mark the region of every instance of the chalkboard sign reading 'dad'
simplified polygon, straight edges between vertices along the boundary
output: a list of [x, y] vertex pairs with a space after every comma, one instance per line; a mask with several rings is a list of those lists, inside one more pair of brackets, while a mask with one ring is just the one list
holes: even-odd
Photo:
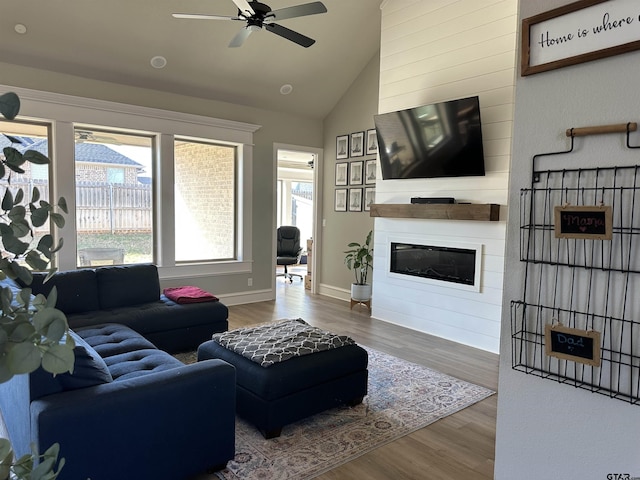
[[582, 363], [596, 367], [600, 367], [600, 340], [601, 336], [600, 332], [583, 330], [565, 327], [559, 324], [555, 325], [547, 324], [545, 327], [545, 346], [547, 355], [566, 360], [569, 360]]
[[612, 211], [611, 206], [556, 206], [554, 209], [554, 229], [556, 238], [583, 239], [589, 239], [612, 240]]

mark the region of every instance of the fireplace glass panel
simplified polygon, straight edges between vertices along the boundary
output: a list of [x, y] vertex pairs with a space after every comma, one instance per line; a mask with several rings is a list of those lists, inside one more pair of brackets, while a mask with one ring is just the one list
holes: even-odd
[[390, 270], [394, 273], [420, 277], [468, 285], [474, 285], [476, 261], [476, 251], [467, 249], [400, 243], [391, 242], [391, 263]]

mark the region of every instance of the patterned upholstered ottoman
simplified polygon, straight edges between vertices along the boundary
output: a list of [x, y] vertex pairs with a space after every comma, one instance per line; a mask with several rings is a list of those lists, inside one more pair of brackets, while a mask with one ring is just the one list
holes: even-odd
[[348, 337], [336, 335], [314, 328], [299, 319], [278, 322], [216, 334], [213, 339], [201, 345], [198, 350], [198, 360], [220, 358], [236, 367], [236, 385], [237, 413], [258, 427], [266, 439], [279, 436], [283, 426], [328, 409], [344, 404], [353, 406], [359, 404], [367, 393], [368, 371], [368, 353]]

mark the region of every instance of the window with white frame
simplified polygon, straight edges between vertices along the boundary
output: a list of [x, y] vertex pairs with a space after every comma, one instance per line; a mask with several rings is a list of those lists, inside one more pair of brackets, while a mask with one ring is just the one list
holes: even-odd
[[125, 185], [125, 172], [124, 168], [118, 167], [109, 167], [106, 172], [107, 176], [107, 184], [118, 184]]
[[[13, 199], [18, 198], [18, 193], [21, 189], [24, 200], [19, 204], [29, 209], [28, 205], [33, 199], [34, 189], [38, 190], [39, 198], [53, 204], [55, 203], [50, 197], [49, 174], [49, 164], [35, 164], [27, 161], [20, 165], [15, 165], [13, 169], [4, 167], [4, 176], [0, 181], [3, 187], [3, 191], [10, 191]], [[0, 122], [0, 132], [7, 135], [0, 135], [0, 158], [5, 159], [4, 148], [12, 148], [24, 155], [27, 151], [34, 150], [50, 158], [50, 152], [48, 139], [50, 134], [50, 125], [37, 123], [18, 121], [4, 121]], [[35, 247], [42, 237], [50, 233], [51, 229], [50, 222], [36, 227], [26, 235], [18, 239]], [[13, 256], [11, 252], [1, 251], [2, 256]]]
[[100, 129], [75, 128], [76, 231], [77, 236], [78, 266], [82, 267], [113, 264], [149, 263], [154, 261], [153, 192], [152, 188], [154, 140], [151, 136]]
[[202, 140], [184, 140], [176, 139], [174, 151], [175, 244], [175, 262], [230, 260], [236, 259], [237, 231], [236, 227], [237, 201], [236, 173], [237, 169], [237, 147], [213, 143]]
[[[52, 127], [49, 137], [51, 153], [55, 158], [52, 168], [55, 195], [69, 199], [71, 221], [58, 233], [65, 238], [65, 246], [58, 254], [58, 265], [61, 270], [76, 268], [80, 263], [78, 250], [92, 248], [98, 256], [100, 249], [124, 249], [123, 263], [152, 262], [157, 264], [166, 277], [182, 278], [250, 272], [252, 263], [252, 175], [253, 133], [260, 127], [253, 124], [79, 97], [14, 88], [20, 97], [29, 97], [20, 114], [41, 123], [50, 123]], [[185, 188], [176, 177], [189, 162], [179, 156], [180, 144], [201, 144], [220, 151], [209, 153], [214, 156], [224, 150], [227, 160], [218, 163], [227, 169], [229, 183], [223, 188], [209, 188], [195, 205], [193, 198], [184, 203]], [[107, 220], [108, 226], [104, 227], [105, 207], [84, 218], [81, 211], [90, 205], [78, 191], [78, 186], [101, 183], [114, 187], [131, 185], [132, 179], [138, 187], [145, 185], [152, 194], [143, 194], [152, 203], [133, 203], [126, 214], [118, 214]], [[88, 143], [112, 149], [140, 164], [133, 171], [114, 157], [100, 166], [79, 154]], [[191, 212], [200, 210], [212, 213], [207, 219], [198, 218], [185, 229], [178, 227], [176, 220], [185, 210], [176, 209], [180, 202]], [[150, 231], [145, 232], [144, 250], [126, 241], [134, 228], [146, 227], [148, 217], [151, 223]], [[218, 172], [206, 168], [198, 170], [198, 180], [202, 186], [213, 181]], [[201, 229], [217, 218], [225, 228], [214, 233]], [[194, 243], [203, 244], [215, 237], [217, 242], [194, 254]], [[134, 147], [145, 150], [145, 155], [136, 156], [122, 150]], [[127, 215], [142, 215], [142, 219], [126, 220]], [[108, 169], [124, 169], [123, 174]], [[88, 235], [103, 236], [89, 240]], [[184, 229], [189, 235], [181, 238]], [[119, 261], [110, 259], [104, 261], [111, 263]]]

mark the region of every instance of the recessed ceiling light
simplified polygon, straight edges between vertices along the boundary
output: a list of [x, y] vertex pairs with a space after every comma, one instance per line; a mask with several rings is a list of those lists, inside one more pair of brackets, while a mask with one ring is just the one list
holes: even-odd
[[154, 56], [150, 61], [151, 64], [153, 68], [159, 69], [163, 68], [166, 66], [167, 62], [166, 58], [162, 56]]
[[14, 30], [19, 34], [26, 34], [27, 30], [27, 28], [25, 25], [21, 24], [17, 24], [14, 26]]
[[282, 85], [280, 89], [280, 93], [283, 95], [287, 95], [291, 93], [293, 89], [292, 85], [288, 84], [284, 84], [286, 85]]

